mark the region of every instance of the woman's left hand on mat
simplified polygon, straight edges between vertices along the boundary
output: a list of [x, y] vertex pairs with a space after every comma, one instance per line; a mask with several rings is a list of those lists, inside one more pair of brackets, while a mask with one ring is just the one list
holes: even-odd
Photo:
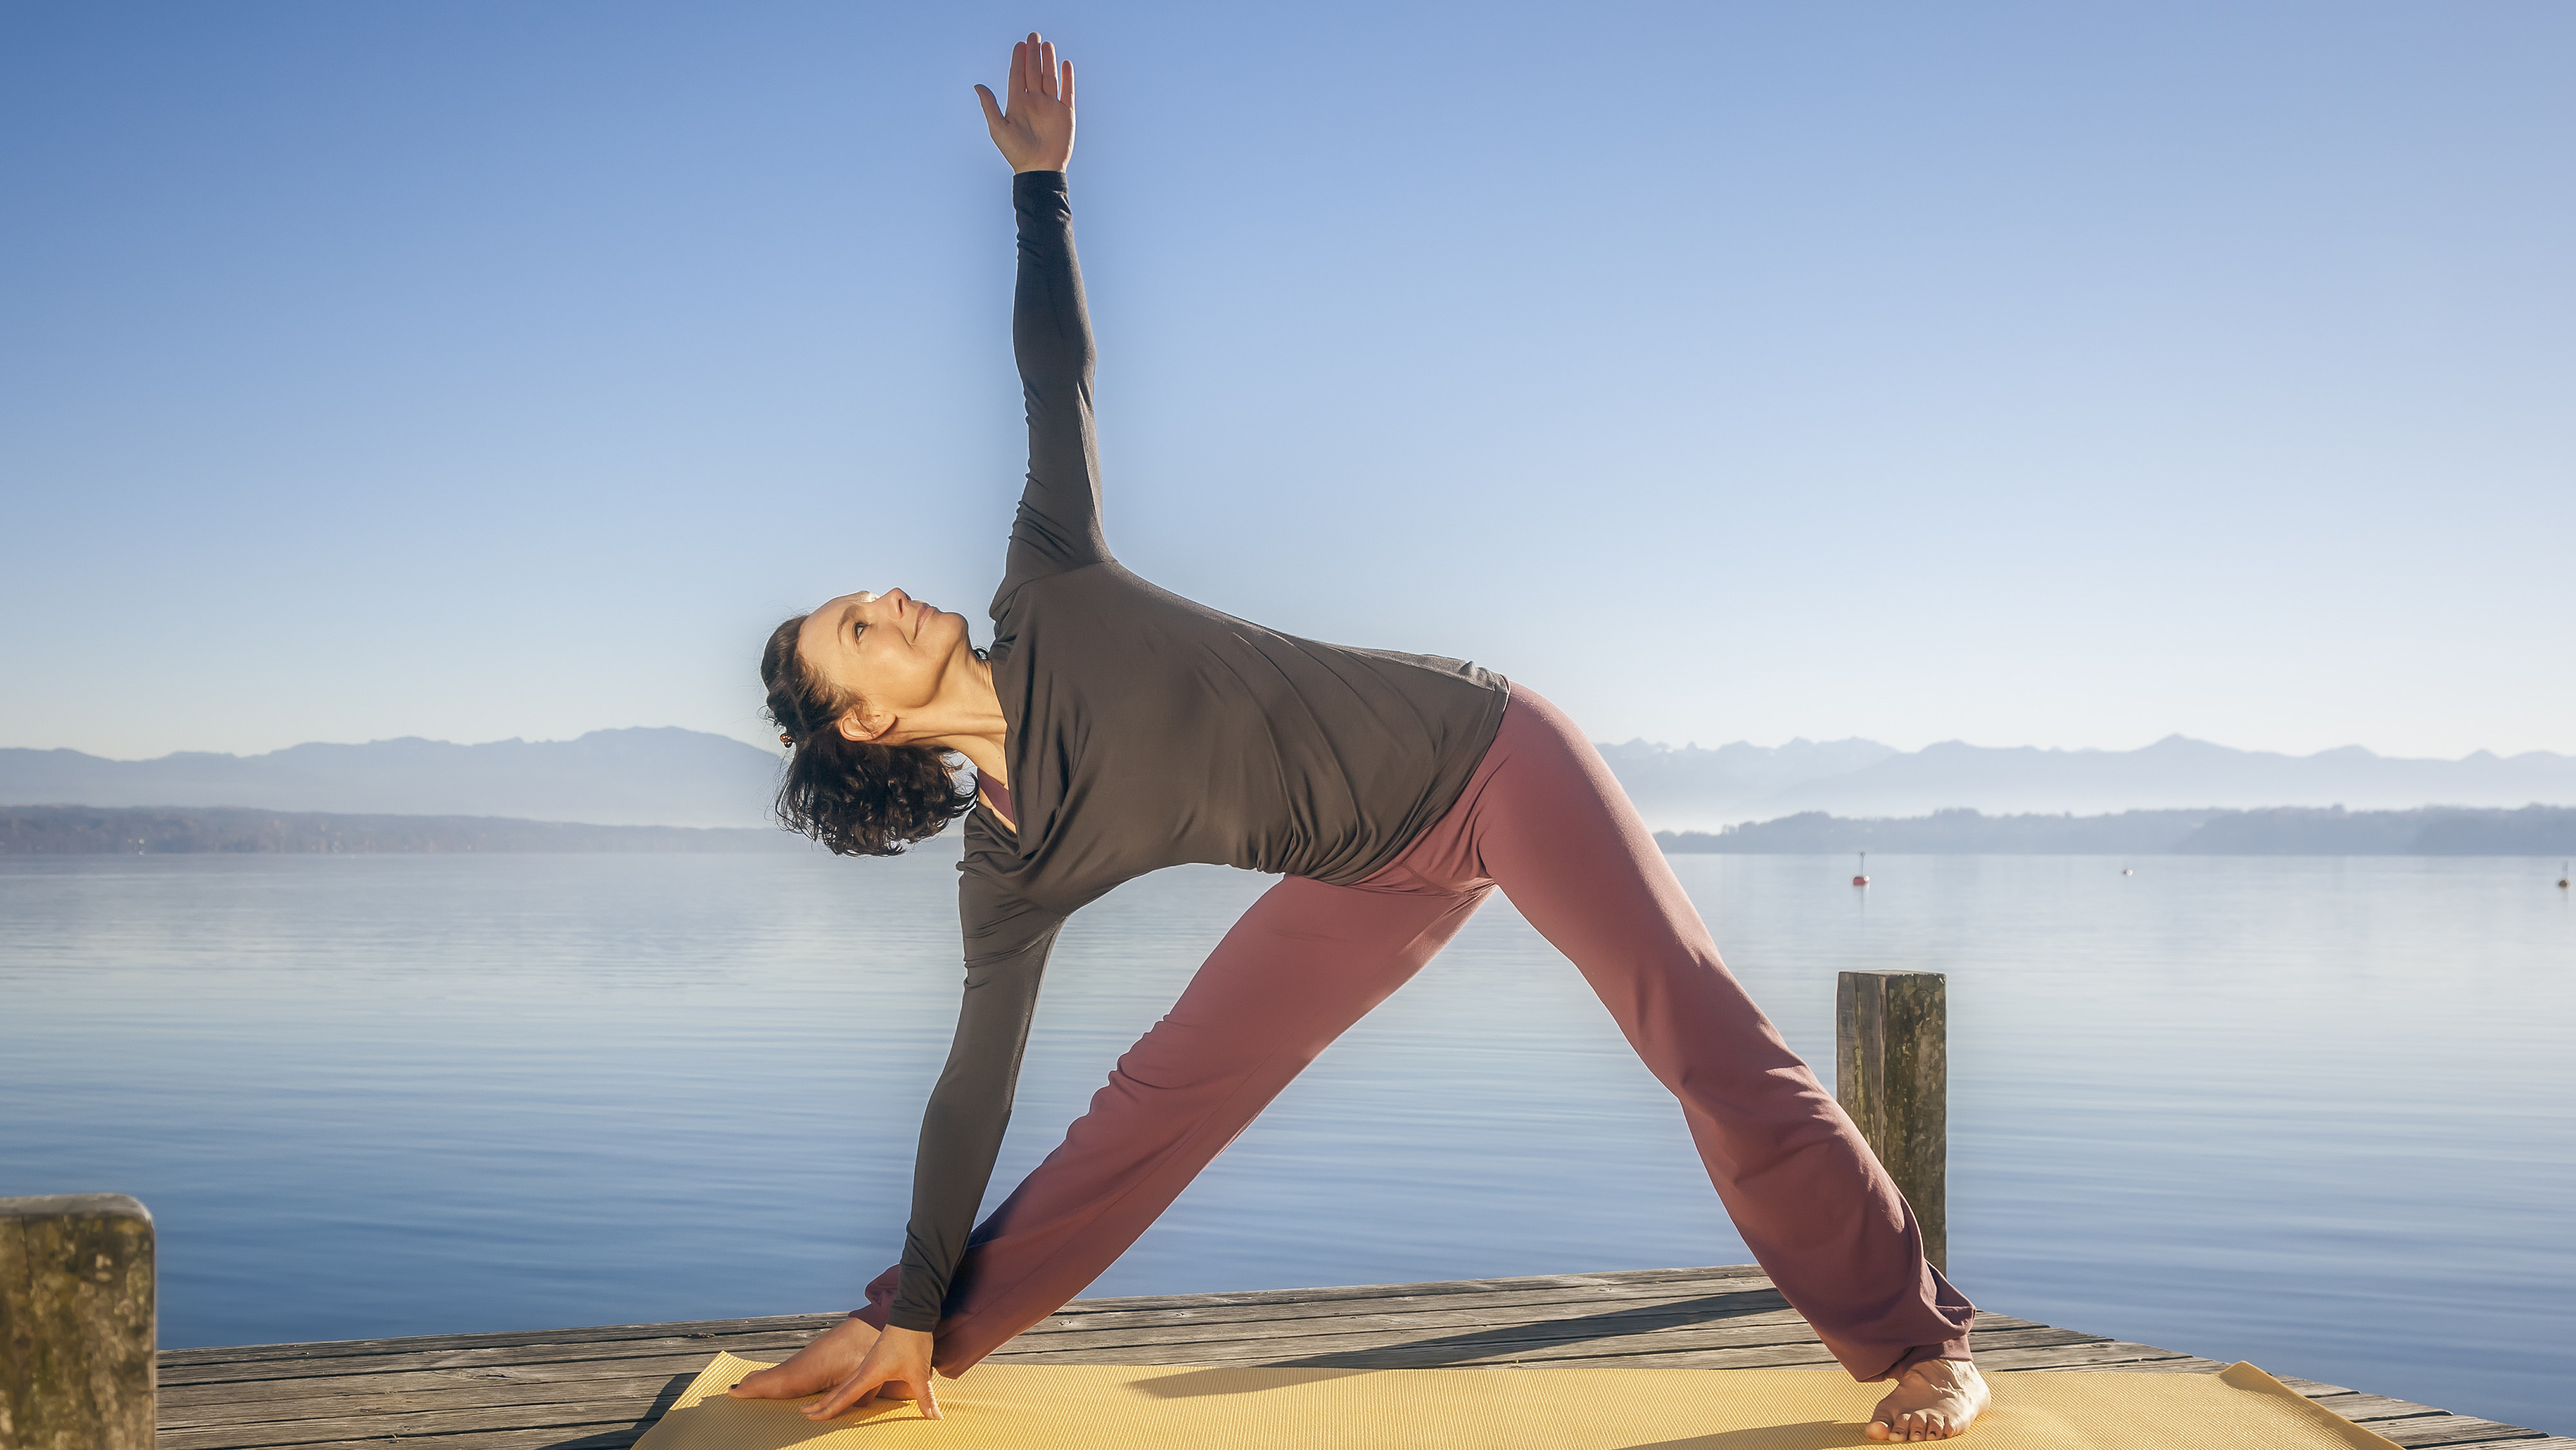
[[878, 1398], [916, 1400], [924, 1419], [942, 1419], [932, 1382], [932, 1333], [890, 1326], [881, 1332], [856, 1371], [804, 1411], [808, 1419], [825, 1420], [872, 1405]]

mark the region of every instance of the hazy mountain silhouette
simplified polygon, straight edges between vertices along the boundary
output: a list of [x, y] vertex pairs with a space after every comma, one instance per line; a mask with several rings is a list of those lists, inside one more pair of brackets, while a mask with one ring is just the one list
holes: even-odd
[[253, 757], [189, 751], [143, 761], [113, 761], [70, 750], [0, 749], [0, 804], [199, 807], [244, 805], [268, 810], [386, 815], [492, 816], [606, 825], [757, 826], [767, 824], [779, 766], [776, 755], [727, 737], [671, 727], [593, 731], [569, 742], [502, 741], [467, 746], [410, 737], [357, 744], [305, 744]]
[[1858, 738], [1819, 743], [1801, 738], [1779, 747], [1762, 747], [1740, 742], [1707, 749], [1694, 744], [1676, 748], [1640, 739], [1598, 746], [1633, 801], [1653, 820], [1712, 824], [1737, 819], [1733, 812], [1812, 782], [1847, 776], [1900, 755], [1894, 748]]
[[[2354, 746], [2303, 757], [2242, 751], [2175, 736], [2135, 751], [1986, 748], [1951, 742], [1908, 753], [1867, 740], [1675, 748], [1639, 740], [1600, 748], [1641, 811], [1656, 828], [1701, 830], [1816, 811], [1843, 817], [1910, 817], [1958, 807], [1996, 814], [2344, 806], [2354, 811], [2460, 806], [2576, 805], [2576, 758], [2538, 751], [2505, 759], [2484, 751], [2456, 761], [2388, 758]], [[272, 811], [503, 817], [606, 825], [765, 826], [779, 763], [774, 753], [716, 734], [665, 728], [596, 731], [571, 741], [462, 745], [411, 738], [355, 744], [306, 744], [254, 757], [188, 752], [142, 761], [112, 761], [70, 750], [0, 749], [0, 804], [187, 807], [246, 806]]]
[[[1993, 813], [2111, 813], [2138, 810], [2342, 805], [2353, 810], [2404, 810], [2433, 805], [2518, 807], [2529, 804], [2576, 804], [2576, 757], [2536, 751], [2504, 759], [2484, 750], [2455, 761], [2383, 757], [2357, 746], [2302, 756], [2237, 750], [2175, 735], [2135, 751], [1986, 748], [1951, 742], [1903, 753], [1864, 740], [1783, 747], [1759, 766], [1796, 775], [1764, 790], [1742, 747], [1677, 752], [1634, 742], [1604, 752], [1643, 814], [1657, 827], [1694, 829], [1822, 810], [1842, 817], [1902, 817], [1961, 807]], [[1820, 768], [1835, 751], [1855, 760], [1874, 751], [1877, 757], [1838, 772]]]
[[514, 818], [402, 814], [380, 815], [292, 812], [240, 807], [117, 807], [0, 805], [0, 855], [191, 854], [375, 854], [772, 852], [820, 850], [805, 838], [775, 829], [576, 824]]
[[2350, 812], [2338, 808], [2278, 807], [2253, 810], [2174, 809], [2085, 816], [2058, 814], [1986, 815], [1971, 809], [1951, 809], [1913, 818], [1847, 819], [1813, 811], [1718, 832], [1658, 832], [1658, 843], [1670, 853], [1840, 854], [1863, 851], [1897, 854], [2270, 855], [2468, 855], [2557, 856], [2576, 853], [2576, 808], [2532, 805], [2514, 809], [2448, 807]]

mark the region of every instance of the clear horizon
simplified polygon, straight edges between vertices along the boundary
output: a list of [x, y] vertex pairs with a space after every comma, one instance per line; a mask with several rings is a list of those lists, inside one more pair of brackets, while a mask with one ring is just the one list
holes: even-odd
[[1075, 202], [1102, 351], [1099, 400], [1112, 546], [1156, 583], [1293, 634], [1477, 659], [1555, 698], [1598, 740], [1975, 740], [2119, 751], [2172, 734], [2299, 756], [2354, 743], [2395, 758], [2576, 751], [2563, 578], [2576, 522], [2576, 90], [2563, 83], [2576, 9], [2529, 0], [2442, 11], [2392, 3], [2096, 7], [1316, 6], [1268, 17], [1113, 2], [1061, 17], [1006, 7], [606, 4], [361, 9], [298, 3], [20, 7], [0, 17], [0, 310], [1, 744], [143, 759], [186, 748], [252, 755], [312, 740], [560, 738], [649, 719], [765, 743], [753, 660], [776, 619], [845, 589], [895, 584], [969, 617], [980, 641], [1019, 471], [1006, 182], [969, 92], [1034, 22], [1082, 68]]

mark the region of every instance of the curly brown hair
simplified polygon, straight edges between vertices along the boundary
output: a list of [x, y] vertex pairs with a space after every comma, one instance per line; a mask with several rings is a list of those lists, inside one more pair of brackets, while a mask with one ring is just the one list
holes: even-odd
[[775, 802], [781, 827], [807, 835], [838, 855], [897, 855], [973, 809], [974, 797], [955, 753], [927, 745], [886, 745], [848, 740], [837, 726], [855, 703], [813, 676], [796, 650], [805, 615], [797, 615], [777, 626], [762, 653], [761, 674], [767, 693], [767, 712], [792, 749]]

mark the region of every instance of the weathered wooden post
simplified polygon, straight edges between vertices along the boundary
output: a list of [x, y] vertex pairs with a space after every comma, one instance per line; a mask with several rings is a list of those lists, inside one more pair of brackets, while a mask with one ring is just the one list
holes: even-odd
[[148, 1211], [132, 1197], [113, 1193], [0, 1199], [0, 1450], [152, 1450], [155, 1427], [155, 1231]]
[[1924, 972], [1840, 972], [1837, 989], [1836, 1096], [1916, 1212], [1928, 1261], [1946, 1274], [1946, 982], [1944, 974]]

